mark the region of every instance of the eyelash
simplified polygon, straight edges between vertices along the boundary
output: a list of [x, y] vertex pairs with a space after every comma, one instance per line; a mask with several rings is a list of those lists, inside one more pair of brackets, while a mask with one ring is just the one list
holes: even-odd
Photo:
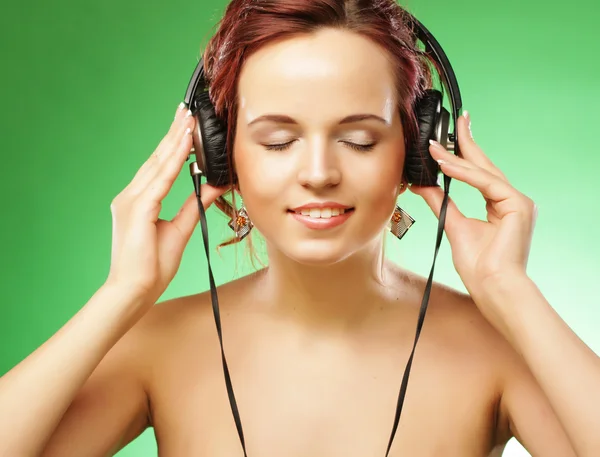
[[[348, 142], [341, 142], [353, 149], [362, 152], [367, 152], [372, 150], [377, 143], [366, 144], [368, 145], [362, 145], [354, 143]], [[263, 145], [267, 150], [271, 150], [280, 151], [287, 149], [295, 140], [289, 142], [280, 144], [269, 144]]]

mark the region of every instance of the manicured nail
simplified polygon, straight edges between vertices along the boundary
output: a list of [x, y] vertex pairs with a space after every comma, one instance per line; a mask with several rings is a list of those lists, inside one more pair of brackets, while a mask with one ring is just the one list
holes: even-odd
[[441, 160], [437, 160], [437, 163], [440, 165], [446, 164], [446, 162], [447, 161], [443, 160], [439, 159]]
[[174, 116], [174, 120], [176, 119], [178, 115], [185, 107], [186, 106], [184, 102], [181, 102], [178, 106], [176, 112]]
[[187, 127], [189, 128], [186, 128], [185, 133], [185, 135], [187, 135], [191, 133], [191, 128]]
[[191, 110], [188, 109], [186, 113], [185, 118], [187, 118], [191, 116], [192, 114]]
[[429, 142], [432, 146], [437, 147], [435, 148], [443, 149], [442, 145], [438, 142], [435, 140], [430, 139]]
[[463, 113], [464, 118], [467, 120], [470, 137], [473, 138], [472, 132], [471, 129], [471, 120], [469, 112], [466, 109]]

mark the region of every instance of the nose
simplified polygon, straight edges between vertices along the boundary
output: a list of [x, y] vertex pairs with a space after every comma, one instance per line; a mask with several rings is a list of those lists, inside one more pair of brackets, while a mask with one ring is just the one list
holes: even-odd
[[301, 157], [298, 175], [298, 181], [305, 187], [321, 188], [337, 186], [341, 180], [341, 172], [338, 160], [334, 151], [329, 149], [326, 141], [318, 140], [307, 142], [306, 149], [301, 152]]

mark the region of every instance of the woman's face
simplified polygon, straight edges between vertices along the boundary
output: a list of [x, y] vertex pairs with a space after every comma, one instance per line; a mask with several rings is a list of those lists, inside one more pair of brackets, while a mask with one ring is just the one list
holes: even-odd
[[385, 54], [376, 44], [352, 32], [330, 29], [325, 29], [313, 34], [291, 38], [271, 44], [251, 55], [243, 67], [239, 82], [239, 108], [234, 149], [234, 159], [239, 180], [239, 189], [250, 218], [265, 238], [270, 249], [278, 249], [290, 258], [305, 264], [330, 264], [341, 260], [362, 249], [367, 249], [382, 232], [392, 213], [400, 187], [405, 154], [403, 134], [396, 96], [392, 68]]

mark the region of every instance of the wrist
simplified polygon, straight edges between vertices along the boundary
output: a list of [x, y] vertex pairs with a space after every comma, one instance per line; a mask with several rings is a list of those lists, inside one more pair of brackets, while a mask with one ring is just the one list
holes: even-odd
[[488, 278], [480, 283], [477, 289], [471, 293], [473, 299], [485, 316], [504, 337], [511, 340], [514, 331], [519, 331], [517, 328], [523, 325], [524, 311], [537, 304], [540, 293], [536, 285], [525, 273], [517, 272], [507, 273]]
[[104, 308], [114, 314], [117, 319], [121, 319], [125, 322], [127, 322], [126, 326], [134, 324], [138, 320], [151, 308], [154, 303], [148, 291], [133, 287], [129, 285], [115, 282], [107, 281], [101, 287], [95, 295]]
[[477, 281], [477, 286], [470, 291], [471, 295], [486, 305], [495, 308], [499, 307], [506, 308], [506, 302], [519, 297], [524, 289], [528, 289], [535, 285], [525, 272], [515, 271], [507, 271], [489, 276], [482, 280]]
[[122, 302], [128, 304], [142, 306], [152, 300], [150, 291], [139, 287], [134, 287], [129, 284], [107, 279], [104, 284], [100, 288], [103, 294], [109, 295], [115, 297], [118, 302]]

